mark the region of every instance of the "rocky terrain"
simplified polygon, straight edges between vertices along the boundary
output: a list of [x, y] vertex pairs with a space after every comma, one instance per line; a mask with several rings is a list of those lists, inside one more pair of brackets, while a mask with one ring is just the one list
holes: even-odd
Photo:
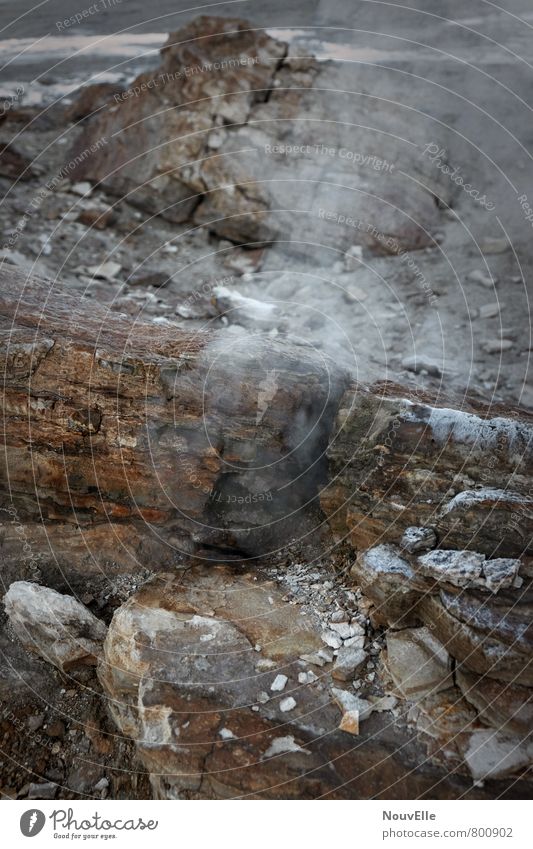
[[532, 786], [533, 597], [531, 451], [533, 397], [526, 383], [529, 353], [527, 196], [504, 212], [506, 177], [489, 152], [472, 157], [472, 142], [447, 115], [449, 89], [436, 106], [421, 81], [405, 90], [410, 61], [391, 55], [397, 74], [357, 59], [357, 73], [337, 43], [332, 62], [321, 58], [321, 47], [238, 19], [201, 16], [169, 34], [159, 56], [130, 73], [36, 105], [12, 97], [0, 117], [1, 238], [0, 296], [3, 432], [0, 545], [4, 602], [1, 673], [2, 794], [9, 798], [530, 798]]

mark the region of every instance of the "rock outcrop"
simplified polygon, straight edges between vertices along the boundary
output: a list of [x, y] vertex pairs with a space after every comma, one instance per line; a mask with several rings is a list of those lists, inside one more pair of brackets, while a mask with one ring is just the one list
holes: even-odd
[[[424, 751], [394, 708], [396, 699], [382, 695], [369, 680], [356, 692], [347, 673], [345, 684], [332, 677], [337, 662], [356, 639], [365, 644], [365, 631], [350, 623], [350, 614], [314, 609], [307, 592], [307, 603], [288, 598], [283, 577], [276, 582], [260, 572], [222, 566], [194, 566], [180, 574], [162, 575], [144, 587], [114, 614], [98, 673], [113, 717], [120, 731], [136, 741], [142, 764], [149, 771], [155, 798], [418, 798], [426, 792], [443, 799], [461, 792], [472, 793], [467, 778], [457, 775], [439, 783], [439, 767], [426, 759]], [[359, 688], [363, 677], [360, 662], [352, 673]], [[364, 633], [349, 636], [350, 628]]]
[[[242, 20], [201, 16], [170, 36], [161, 51], [162, 64], [155, 72], [146, 72], [87, 119], [69, 157], [77, 166], [70, 172], [73, 180], [88, 180], [147, 211], [177, 223], [204, 224], [210, 231], [238, 243], [292, 241], [292, 250], [305, 252], [311, 242], [335, 244], [341, 250], [360, 244], [379, 254], [397, 254], [433, 244], [441, 212], [434, 197], [445, 203], [451, 200], [453, 184], [421, 153], [426, 140], [420, 127], [420, 147], [412, 142], [399, 147], [398, 139], [413, 137], [415, 115], [365, 91], [340, 91], [329, 63], [319, 63], [311, 56], [291, 56], [287, 45]], [[84, 91], [71, 115], [85, 115], [91, 92]], [[338, 115], [354, 114], [354, 97], [357, 101], [357, 121], [338, 121]], [[367, 147], [369, 130], [372, 136], [372, 148]]]

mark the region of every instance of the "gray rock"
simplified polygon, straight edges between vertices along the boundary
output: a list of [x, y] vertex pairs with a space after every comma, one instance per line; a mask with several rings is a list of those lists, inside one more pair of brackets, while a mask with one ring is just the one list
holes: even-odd
[[514, 344], [512, 341], [505, 339], [491, 339], [484, 343], [483, 348], [487, 353], [492, 354], [500, 353], [512, 349]]
[[440, 365], [428, 356], [423, 354], [418, 354], [414, 355], [403, 357], [401, 364], [403, 368], [415, 373], [418, 373], [424, 371], [431, 375], [438, 377], [442, 375], [443, 370], [441, 365]]
[[406, 698], [417, 700], [447, 689], [453, 685], [449, 656], [444, 647], [433, 635], [427, 627], [423, 627], [395, 632], [391, 631], [387, 633], [387, 648], [386, 665], [399, 692]]
[[75, 599], [34, 583], [19, 581], [12, 584], [4, 597], [5, 609], [15, 633], [26, 648], [53, 664], [63, 672], [81, 665], [95, 665], [102, 650], [102, 644], [107, 632], [106, 626]]
[[430, 528], [410, 526], [405, 530], [400, 543], [400, 547], [405, 551], [411, 554], [416, 554], [428, 551], [436, 547], [437, 541], [437, 537], [434, 529]]
[[497, 282], [495, 278], [491, 278], [488, 272], [478, 269], [472, 271], [467, 274], [467, 280], [478, 283], [482, 285], [487, 288], [493, 288]]
[[28, 790], [28, 799], [54, 799], [58, 789], [58, 785], [53, 782], [47, 782], [43, 783], [31, 783]]
[[437, 549], [417, 558], [417, 567], [422, 575], [450, 583], [458, 587], [478, 587], [490, 590], [494, 593], [503, 588], [512, 586], [517, 579], [520, 563], [519, 559], [499, 558], [489, 560], [482, 554], [470, 551]]
[[355, 647], [349, 647], [343, 646], [338, 651], [336, 661], [332, 671], [332, 677], [338, 680], [345, 681], [353, 679], [357, 673], [365, 663], [367, 659], [366, 653], [363, 649]]

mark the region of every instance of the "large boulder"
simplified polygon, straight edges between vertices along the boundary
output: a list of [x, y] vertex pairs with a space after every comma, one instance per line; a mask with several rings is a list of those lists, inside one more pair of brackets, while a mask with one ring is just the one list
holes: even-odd
[[5, 609], [13, 629], [19, 639], [28, 650], [40, 656], [65, 673], [81, 666], [95, 666], [102, 651], [102, 644], [107, 632], [105, 624], [94, 616], [87, 608], [71, 596], [63, 595], [52, 589], [25, 581], [19, 581], [12, 583], [4, 598]]

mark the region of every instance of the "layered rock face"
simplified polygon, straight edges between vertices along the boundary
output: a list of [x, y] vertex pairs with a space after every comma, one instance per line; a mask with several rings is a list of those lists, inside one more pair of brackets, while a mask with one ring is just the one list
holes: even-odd
[[[287, 596], [283, 578], [222, 566], [196, 566], [179, 575], [164, 575], [147, 585], [116, 612], [106, 639], [99, 675], [118, 729], [136, 740], [142, 764], [149, 771], [155, 798], [396, 798], [416, 798], [428, 793], [444, 799], [469, 791], [467, 781], [459, 775], [439, 784], [440, 766], [426, 759], [425, 753], [395, 706], [398, 700], [378, 693], [362, 697], [351, 687], [354, 676], [362, 683], [369, 658], [365, 618], [338, 607], [342, 596], [355, 608], [355, 596], [336, 586], [332, 594], [315, 589], [305, 593], [306, 602]], [[348, 669], [348, 657], [355, 649], [364, 655]], [[452, 770], [458, 766], [452, 759], [442, 758]]]
[[9, 521], [24, 525], [24, 534], [6, 534], [3, 552], [15, 578], [21, 578], [19, 560], [24, 544], [32, 555], [24, 558], [37, 568], [50, 545], [57, 563], [69, 575], [95, 573], [112, 560], [122, 572], [132, 572], [154, 559], [161, 569], [193, 545], [209, 544], [250, 551], [271, 546], [301, 526], [301, 510], [315, 501], [318, 485], [326, 474], [325, 447], [344, 379], [334, 366], [308, 349], [256, 336], [228, 339], [213, 333], [187, 334], [175, 326], [153, 327], [91, 305], [90, 311], [63, 289], [35, 279], [28, 287], [23, 276], [3, 268], [0, 312], [3, 325], [3, 402], [6, 451], [2, 454], [4, 489], [1, 504]]
[[[161, 52], [162, 63], [155, 72], [145, 73], [89, 116], [69, 158], [77, 163], [72, 179], [87, 179], [147, 211], [178, 223], [189, 220], [237, 243], [292, 241], [292, 251], [306, 251], [310, 242], [335, 244], [342, 251], [354, 244], [367, 246], [379, 254], [393, 254], [430, 245], [441, 214], [435, 200], [450, 201], [453, 186], [420, 152], [427, 141], [420, 126], [420, 149], [412, 142], [398, 145], [399, 140], [412, 137], [417, 115], [369, 92], [358, 92], [357, 121], [339, 121], [339, 115], [352, 113], [354, 92], [340, 90], [331, 67], [310, 57], [291, 56], [286, 43], [273, 39], [244, 20], [202, 16], [171, 35]], [[85, 114], [88, 95], [83, 93], [77, 114]]]

